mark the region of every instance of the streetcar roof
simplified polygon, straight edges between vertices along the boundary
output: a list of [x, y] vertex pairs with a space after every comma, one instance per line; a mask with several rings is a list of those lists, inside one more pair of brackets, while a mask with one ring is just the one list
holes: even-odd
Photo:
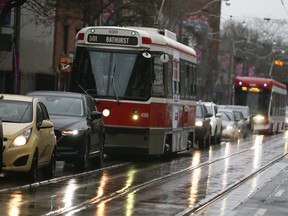
[[76, 40], [80, 43], [86, 43], [85, 39], [88, 39], [83, 36], [91, 32], [91, 28], [99, 34], [101, 34], [101, 30], [104, 34], [108, 34], [112, 36], [113, 36], [113, 30], [117, 31], [132, 31], [137, 32], [140, 37], [142, 38], [141, 43], [141, 47], [153, 47], [153, 46], [161, 48], [166, 47], [172, 49], [174, 49], [178, 51], [194, 57], [196, 58], [196, 53], [194, 49], [181, 43], [176, 40], [176, 34], [167, 30], [164, 30], [162, 35], [159, 30], [160, 29], [145, 27], [127, 27], [105, 26], [89, 26], [91, 27], [86, 27], [82, 29], [78, 32], [76, 36]]
[[276, 86], [283, 89], [287, 89], [287, 86], [284, 84], [280, 82], [270, 78], [256, 77], [236, 77], [234, 82], [235, 86], [251, 86], [260, 87], [264, 85], [262, 84], [266, 84], [267, 86], [267, 88], [272, 88], [272, 86]]

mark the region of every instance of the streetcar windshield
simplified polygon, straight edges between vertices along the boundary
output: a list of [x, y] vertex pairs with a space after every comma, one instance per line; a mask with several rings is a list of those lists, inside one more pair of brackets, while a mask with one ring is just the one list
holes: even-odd
[[268, 114], [269, 104], [271, 92], [269, 90], [265, 89], [261, 89], [260, 92], [255, 93], [257, 92], [242, 91], [241, 88], [239, 89], [235, 89], [235, 105], [237, 105], [248, 106], [250, 110], [251, 114]]
[[134, 53], [109, 51], [89, 50], [86, 48], [78, 47], [75, 60], [74, 61], [72, 76], [72, 82], [74, 82], [72, 89], [73, 91], [77, 90], [80, 91], [79, 86], [83, 90], [89, 90], [93, 96], [102, 97], [112, 97], [118, 99], [128, 99], [132, 98], [147, 99], [150, 97], [150, 77], [152, 66], [152, 62], [151, 58], [144, 58], [141, 52]]

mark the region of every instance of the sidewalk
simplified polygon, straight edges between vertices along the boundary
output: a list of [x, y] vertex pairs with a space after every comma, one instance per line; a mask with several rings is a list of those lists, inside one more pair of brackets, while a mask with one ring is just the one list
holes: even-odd
[[284, 159], [273, 165], [266, 170], [255, 177], [249, 180], [243, 185], [238, 188], [224, 197], [220, 199], [210, 206], [205, 208], [196, 215], [215, 216], [213, 215], [222, 216], [253, 216], [251, 215], [260, 216], [281, 216], [288, 215], [288, 159], [287, 155]]

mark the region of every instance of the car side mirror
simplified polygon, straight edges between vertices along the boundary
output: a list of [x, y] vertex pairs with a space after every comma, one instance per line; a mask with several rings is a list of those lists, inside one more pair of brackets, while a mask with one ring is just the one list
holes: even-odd
[[37, 124], [37, 128], [38, 130], [46, 128], [50, 128], [54, 127], [54, 125], [51, 121], [47, 120], [43, 120], [42, 122]]
[[222, 116], [222, 114], [221, 113], [217, 113], [216, 116], [216, 118], [221, 118]]
[[94, 120], [101, 119], [102, 117], [102, 113], [98, 111], [92, 111], [91, 115], [91, 119]]
[[205, 115], [205, 118], [209, 118], [213, 116], [212, 114], [208, 113]]

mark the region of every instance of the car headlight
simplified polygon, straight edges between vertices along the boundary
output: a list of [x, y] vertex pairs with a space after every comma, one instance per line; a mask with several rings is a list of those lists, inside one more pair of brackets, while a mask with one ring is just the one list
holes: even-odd
[[82, 134], [82, 132], [85, 130], [62, 130], [62, 136], [76, 136]]
[[28, 129], [21, 134], [16, 137], [10, 146], [10, 148], [17, 147], [25, 145], [28, 141], [32, 133], [32, 128], [30, 128]]
[[203, 122], [201, 121], [196, 121], [195, 124], [196, 127], [202, 127], [203, 126]]
[[232, 130], [233, 128], [233, 126], [231, 125], [229, 125], [227, 126], [226, 127], [227, 130]]

